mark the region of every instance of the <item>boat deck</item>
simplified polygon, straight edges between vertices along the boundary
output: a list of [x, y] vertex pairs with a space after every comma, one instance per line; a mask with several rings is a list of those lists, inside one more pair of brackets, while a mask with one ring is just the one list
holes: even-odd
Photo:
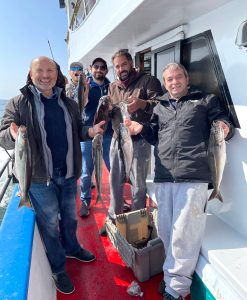
[[[67, 271], [75, 286], [75, 292], [70, 295], [64, 295], [57, 291], [57, 300], [97, 300], [101, 299], [116, 300], [122, 300], [133, 299], [133, 296], [128, 295], [127, 288], [135, 278], [130, 268], [127, 268], [116, 250], [112, 245], [108, 237], [101, 237], [98, 232], [104, 223], [109, 203], [109, 194], [108, 173], [104, 172], [102, 187], [102, 193], [104, 204], [100, 202], [95, 206], [96, 192], [96, 188], [92, 190], [92, 205], [90, 215], [86, 218], [82, 218], [78, 217], [78, 238], [81, 245], [95, 254], [97, 258], [96, 262], [88, 263], [82, 263], [72, 259], [68, 259], [66, 267]], [[134, 297], [138, 299], [161, 300], [162, 298], [158, 293], [157, 288], [164, 274], [160, 274], [153, 277], [146, 282], [140, 283], [141, 289], [144, 293], [143, 297]], [[129, 201], [130, 188], [126, 185], [126, 200]], [[77, 213], [79, 212], [80, 204], [79, 194], [78, 192], [77, 203]]]

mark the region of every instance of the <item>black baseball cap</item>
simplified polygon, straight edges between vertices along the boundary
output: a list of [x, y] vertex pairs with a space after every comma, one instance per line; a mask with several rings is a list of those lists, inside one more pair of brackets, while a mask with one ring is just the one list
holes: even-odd
[[96, 62], [102, 62], [103, 64], [106, 68], [107, 70], [107, 65], [106, 61], [102, 58], [98, 57], [99, 58], [95, 58], [92, 63], [92, 67]]

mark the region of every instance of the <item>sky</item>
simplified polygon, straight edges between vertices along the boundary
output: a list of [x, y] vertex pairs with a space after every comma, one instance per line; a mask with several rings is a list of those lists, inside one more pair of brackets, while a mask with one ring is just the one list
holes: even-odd
[[64, 40], [67, 34], [67, 19], [66, 10], [59, 7], [59, 0], [13, 0], [9, 1], [5, 0], [0, 0], [0, 81], [0, 99], [9, 99], [19, 94], [19, 89], [24, 86], [29, 69], [30, 63], [33, 58], [44, 55], [52, 58], [48, 42], [49, 39], [54, 58], [61, 67], [63, 73], [68, 77], [68, 58], [67, 45]]

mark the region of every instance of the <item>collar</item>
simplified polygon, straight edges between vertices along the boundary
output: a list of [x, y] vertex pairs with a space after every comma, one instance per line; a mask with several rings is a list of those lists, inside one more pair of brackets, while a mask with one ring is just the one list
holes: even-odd
[[35, 90], [40, 97], [42, 95], [44, 98], [49, 99], [54, 99], [58, 97], [58, 92], [56, 88], [51, 89], [53, 90], [53, 94], [49, 97], [46, 96], [42, 94], [36, 86], [34, 86]]

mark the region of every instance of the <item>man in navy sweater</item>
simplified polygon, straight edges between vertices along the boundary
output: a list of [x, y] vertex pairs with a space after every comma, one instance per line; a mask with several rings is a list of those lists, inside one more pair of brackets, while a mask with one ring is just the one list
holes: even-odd
[[[81, 247], [76, 237], [77, 221], [75, 209], [75, 200], [77, 189], [77, 181], [81, 173], [81, 158], [80, 141], [93, 138], [98, 133], [103, 133], [103, 121], [93, 127], [84, 127], [76, 102], [65, 96], [64, 89], [64, 78], [58, 65], [48, 57], [42, 56], [33, 60], [30, 67], [27, 83], [21, 90], [21, 94], [11, 99], [7, 105], [0, 127], [0, 146], [10, 150], [14, 148], [18, 128], [21, 124], [27, 127], [28, 139], [31, 151], [32, 173], [30, 192], [30, 196], [40, 234], [43, 240], [57, 290], [65, 294], [71, 294], [75, 289], [65, 270], [66, 256], [83, 262], [90, 262], [95, 260], [95, 256], [87, 250]], [[58, 218], [59, 212], [61, 216], [60, 222]]]

